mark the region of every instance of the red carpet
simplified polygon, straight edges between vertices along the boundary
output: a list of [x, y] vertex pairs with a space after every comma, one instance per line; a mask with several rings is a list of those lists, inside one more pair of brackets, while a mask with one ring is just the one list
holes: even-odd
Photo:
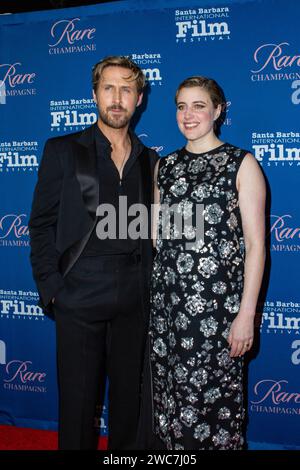
[[[57, 432], [52, 431], [36, 430], [29, 428], [20, 428], [13, 426], [6, 426], [0, 425], [0, 450], [57, 450]], [[98, 449], [106, 450], [107, 442], [107, 438], [104, 437], [99, 439]]]

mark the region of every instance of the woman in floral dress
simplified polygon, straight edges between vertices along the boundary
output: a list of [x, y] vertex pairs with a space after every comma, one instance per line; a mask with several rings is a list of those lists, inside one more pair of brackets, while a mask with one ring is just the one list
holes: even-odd
[[[155, 230], [157, 252], [153, 268], [151, 302], [150, 330], [149, 335], [153, 417], [153, 430], [162, 445], [170, 450], [223, 449], [241, 449], [243, 445], [242, 425], [244, 417], [243, 392], [243, 355], [252, 348], [255, 310], [264, 268], [265, 252], [264, 244], [265, 232], [265, 183], [260, 168], [253, 155], [228, 143], [221, 142], [215, 133], [225, 105], [223, 92], [214, 80], [198, 76], [184, 80], [176, 92], [177, 119], [178, 127], [187, 140], [185, 147], [161, 159], [156, 168], [156, 200], [161, 208]], [[171, 206], [183, 219], [182, 229], [170, 216], [168, 220], [162, 208]], [[202, 205], [204, 224], [202, 237], [197, 236], [196, 207]]]

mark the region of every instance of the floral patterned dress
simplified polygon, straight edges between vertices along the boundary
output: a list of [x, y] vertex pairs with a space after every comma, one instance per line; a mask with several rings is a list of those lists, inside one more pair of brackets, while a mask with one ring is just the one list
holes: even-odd
[[[162, 236], [163, 217], [160, 213], [158, 232], [157, 251], [154, 263], [152, 278], [150, 330], [150, 358], [152, 381], [154, 431], [169, 450], [224, 449], [241, 449], [243, 444], [242, 429], [244, 415], [243, 402], [243, 358], [230, 358], [227, 340], [231, 324], [238, 312], [243, 288], [244, 264], [244, 241], [236, 185], [236, 176], [241, 163], [247, 152], [226, 143], [204, 154], [194, 154], [184, 149], [175, 152], [160, 160], [158, 179], [161, 205], [173, 206], [190, 222], [183, 225], [183, 237], [176, 237], [176, 224], [169, 219], [169, 236]], [[198, 237], [188, 250], [186, 243], [195, 238], [195, 206], [203, 203], [204, 231], [202, 240]]]

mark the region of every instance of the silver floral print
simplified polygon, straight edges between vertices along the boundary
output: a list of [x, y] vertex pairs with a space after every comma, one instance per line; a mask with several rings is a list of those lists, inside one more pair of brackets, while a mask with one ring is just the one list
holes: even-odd
[[220, 204], [215, 203], [214, 204], [210, 204], [205, 206], [204, 217], [205, 221], [206, 221], [210, 224], [217, 224], [221, 222], [223, 211], [219, 205]]
[[181, 274], [190, 272], [194, 264], [194, 261], [192, 255], [188, 253], [180, 253], [178, 257], [176, 265], [177, 265], [178, 272]]

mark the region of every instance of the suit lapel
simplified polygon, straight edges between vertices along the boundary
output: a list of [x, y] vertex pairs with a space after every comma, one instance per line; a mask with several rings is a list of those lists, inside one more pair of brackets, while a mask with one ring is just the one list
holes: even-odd
[[99, 205], [99, 179], [97, 166], [96, 149], [95, 141], [93, 131], [93, 126], [83, 133], [78, 140], [73, 142], [73, 147], [75, 162], [75, 174], [80, 186], [81, 194], [86, 208], [93, 220], [95, 219], [97, 206]]
[[99, 203], [99, 178], [97, 168], [97, 163], [95, 143], [93, 126], [83, 132], [77, 139], [72, 142], [75, 165], [75, 172], [76, 178], [79, 184], [82, 198], [86, 210], [90, 217], [90, 224], [87, 225], [87, 229], [84, 235], [76, 242], [65, 251], [60, 261], [61, 272], [64, 277], [66, 276], [82, 252], [97, 222], [96, 215], [96, 210]]

